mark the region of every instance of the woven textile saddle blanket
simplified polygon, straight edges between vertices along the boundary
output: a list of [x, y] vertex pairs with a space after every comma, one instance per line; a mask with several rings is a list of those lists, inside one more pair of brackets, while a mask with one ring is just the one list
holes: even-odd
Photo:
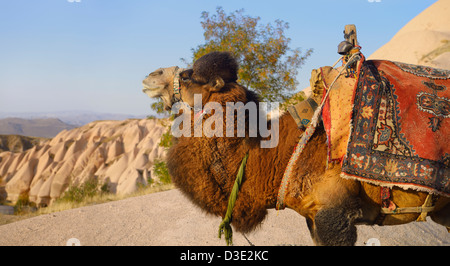
[[[446, 196], [450, 196], [450, 70], [444, 70], [421, 66], [380, 60], [370, 60], [362, 63], [353, 96], [353, 106], [351, 114], [351, 125], [345, 154], [342, 161], [342, 176], [387, 187], [397, 186], [406, 189], [412, 188], [417, 190]], [[324, 116], [335, 113], [331, 107], [324, 111]], [[328, 131], [333, 126], [324, 119], [324, 124]]]

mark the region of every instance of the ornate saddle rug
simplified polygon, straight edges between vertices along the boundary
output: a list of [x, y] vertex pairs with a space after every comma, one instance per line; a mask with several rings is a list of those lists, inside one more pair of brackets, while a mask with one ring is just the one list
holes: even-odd
[[397, 186], [407, 189], [411, 188], [421, 191], [450, 196], [450, 71], [395, 62], [374, 60], [364, 62], [361, 68], [357, 85], [354, 94], [352, 120], [352, 126], [346, 152], [342, 162], [342, 176], [368, 182], [387, 187]]

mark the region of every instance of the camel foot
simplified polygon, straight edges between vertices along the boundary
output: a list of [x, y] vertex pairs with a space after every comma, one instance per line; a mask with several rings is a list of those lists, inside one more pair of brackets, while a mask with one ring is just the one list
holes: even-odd
[[316, 245], [337, 246], [353, 246], [357, 239], [357, 230], [354, 224], [354, 221], [362, 216], [362, 214], [358, 202], [349, 200], [345, 204], [320, 210], [316, 215], [314, 219], [314, 227], [310, 221], [308, 225], [313, 239]]

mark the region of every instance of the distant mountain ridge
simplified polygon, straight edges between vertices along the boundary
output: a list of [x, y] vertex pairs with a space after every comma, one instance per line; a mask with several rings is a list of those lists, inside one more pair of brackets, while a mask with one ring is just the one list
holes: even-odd
[[64, 122], [64, 123], [76, 126], [82, 126], [91, 122], [99, 120], [118, 120], [135, 119], [139, 119], [146, 118], [146, 115], [116, 114], [118, 113], [103, 113], [81, 110], [73, 110], [71, 111], [47, 112], [0, 112], [0, 119], [13, 117], [25, 119], [29, 119], [56, 118]]
[[0, 119], [0, 135], [17, 135], [34, 137], [51, 138], [55, 136], [60, 132], [64, 130], [69, 130], [75, 128], [76, 126], [68, 124], [56, 118], [29, 119], [17, 118], [7, 118], [3, 119]]

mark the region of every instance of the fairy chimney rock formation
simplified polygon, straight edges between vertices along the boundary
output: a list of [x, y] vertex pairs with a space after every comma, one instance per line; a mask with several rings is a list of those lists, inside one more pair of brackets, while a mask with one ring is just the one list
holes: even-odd
[[162, 135], [167, 129], [162, 125], [161, 120], [153, 119], [145, 119], [143, 120], [108, 121], [97, 121], [75, 129], [62, 131], [52, 139], [41, 143], [23, 152], [0, 152], [0, 190], [3, 190], [7, 200], [14, 202], [22, 195], [28, 196], [29, 200], [38, 204], [49, 204], [63, 194], [71, 184], [80, 184], [92, 178], [97, 178], [101, 184], [108, 184], [109, 192], [123, 194], [134, 192], [140, 183], [146, 185], [152, 176], [152, 167], [154, 159], [165, 158], [165, 148], [159, 146], [159, 141]]
[[391, 40], [372, 54], [368, 59], [382, 59], [402, 62], [412, 64], [422, 65], [444, 69], [450, 69], [450, 1], [446, 0], [438, 0], [414, 18], [395, 34]]

